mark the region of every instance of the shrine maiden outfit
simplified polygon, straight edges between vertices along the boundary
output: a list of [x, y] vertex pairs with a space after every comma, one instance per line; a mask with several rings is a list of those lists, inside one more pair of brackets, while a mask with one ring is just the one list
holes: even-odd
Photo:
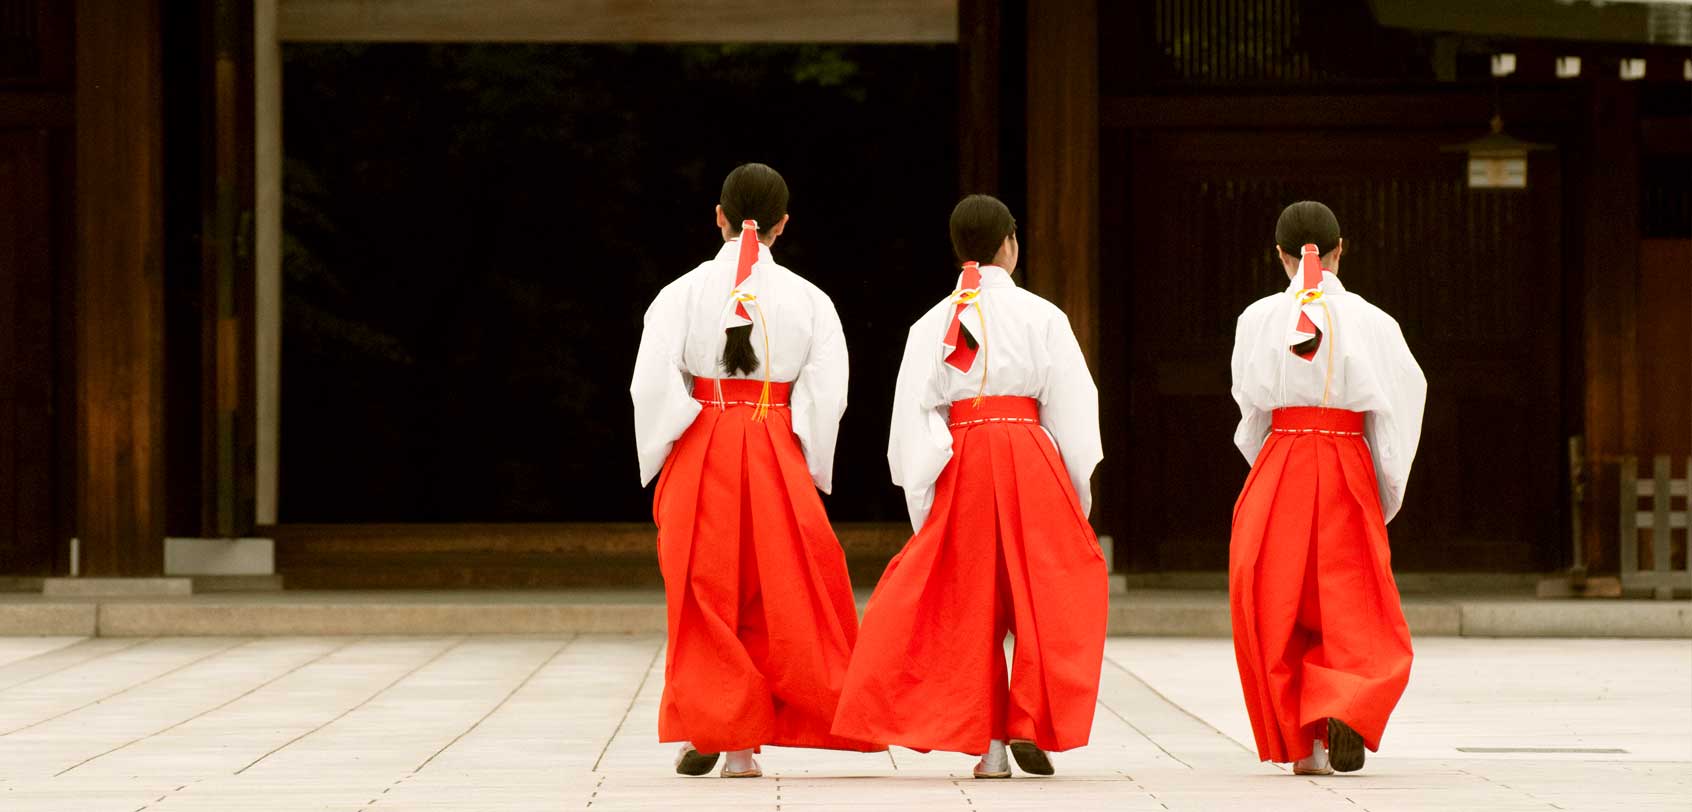
[[1314, 739], [1326, 740], [1326, 719], [1339, 719], [1358, 733], [1369, 750], [1377, 750], [1388, 718], [1406, 686], [1412, 659], [1411, 643], [1391, 569], [1386, 525], [1399, 510], [1419, 438], [1427, 384], [1394, 319], [1344, 287], [1335, 274], [1321, 270], [1314, 246], [1304, 246], [1303, 269], [1286, 292], [1258, 300], [1240, 315], [1232, 361], [1233, 395], [1243, 414], [1234, 441], [1253, 466], [1235, 507], [1230, 544], [1230, 600], [1237, 664], [1260, 759], [1288, 763], [1312, 755]]
[[[1102, 457], [1096, 388], [1066, 316], [1051, 303], [1017, 287], [1004, 269], [967, 263], [955, 294], [934, 307], [911, 327], [897, 382], [888, 454], [893, 480], [904, 489], [915, 535], [886, 568], [867, 610], [834, 725], [835, 734], [928, 750], [985, 754], [991, 740], [1026, 740], [1053, 752], [1083, 746], [1089, 738], [1100, 674], [1108, 603], [1107, 567], [1087, 517], [1091, 506], [1090, 476]], [[1008, 684], [1003, 646], [1007, 630], [1016, 637]], [[969, 348], [965, 330], [979, 341]]]
[[[848, 355], [840, 322], [831, 300], [817, 287], [775, 262], [749, 220], [739, 239], [726, 242], [717, 256], [665, 287], [648, 309], [631, 387], [642, 484], [658, 479], [653, 505], [668, 614], [668, 643], [659, 724], [660, 741], [689, 741], [703, 754], [771, 745], [864, 750], [882, 749], [829, 734], [829, 730], [856, 633], [856, 609], [843, 555], [817, 491], [830, 491], [837, 429], [847, 403]], [[726, 327], [749, 324], [759, 368], [745, 377], [721, 377]]]

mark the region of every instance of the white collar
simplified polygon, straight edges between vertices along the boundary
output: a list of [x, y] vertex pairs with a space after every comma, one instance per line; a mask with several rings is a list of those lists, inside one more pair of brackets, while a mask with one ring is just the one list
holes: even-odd
[[[1333, 271], [1323, 270], [1322, 279], [1319, 289], [1326, 293], [1342, 293], [1346, 291], [1338, 276]], [[1288, 293], [1298, 293], [1304, 290], [1302, 283], [1303, 273], [1300, 269], [1290, 281], [1287, 289]]]

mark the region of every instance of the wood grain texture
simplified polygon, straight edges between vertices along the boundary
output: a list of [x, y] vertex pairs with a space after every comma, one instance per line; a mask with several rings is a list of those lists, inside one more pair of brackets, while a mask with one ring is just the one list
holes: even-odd
[[82, 571], [86, 575], [144, 576], [162, 573], [164, 500], [163, 435], [163, 250], [160, 20], [158, 0], [111, 1], [79, 0], [76, 6], [76, 99], [77, 381], [77, 532], [81, 539]]
[[1023, 213], [1022, 265], [1030, 288], [1065, 310], [1089, 362], [1097, 365], [1097, 297], [1099, 242], [1098, 0], [1053, 0], [1030, 7], [1027, 22], [1027, 212]]
[[1000, 78], [1002, 35], [1001, 0], [960, 0], [958, 9], [959, 105], [960, 194], [997, 194], [999, 190], [1000, 152]]
[[1641, 456], [1666, 454], [1679, 461], [1692, 453], [1692, 239], [1657, 239], [1642, 241], [1640, 257], [1639, 331], [1641, 440], [1638, 450]]
[[1584, 205], [1579, 224], [1581, 283], [1579, 290], [1584, 350], [1584, 424], [1588, 466], [1585, 559], [1589, 572], [1614, 573], [1618, 566], [1619, 461], [1623, 455], [1638, 453], [1641, 437], [1639, 373], [1639, 271], [1640, 265], [1638, 104], [1636, 85], [1607, 78], [1586, 85], [1578, 147], [1583, 174], [1579, 193]]
[[475, 41], [620, 43], [767, 42], [947, 43], [958, 36], [957, 0], [793, 0], [777, 3], [754, 0], [483, 0], [473, 3], [456, 0], [279, 0], [279, 35], [282, 41]]
[[[656, 529], [646, 523], [572, 523], [568, 524], [399, 524], [319, 525], [291, 524], [260, 528], [260, 532], [276, 539], [276, 568], [290, 589], [419, 589], [656, 586], [662, 583], [656, 559]], [[854, 584], [874, 584], [889, 560], [911, 536], [908, 524], [843, 523], [835, 526]]]

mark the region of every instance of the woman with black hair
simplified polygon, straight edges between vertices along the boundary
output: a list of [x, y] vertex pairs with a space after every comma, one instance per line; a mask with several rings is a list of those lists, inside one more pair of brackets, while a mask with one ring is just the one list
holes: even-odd
[[1338, 273], [1344, 246], [1337, 220], [1327, 205], [1308, 200], [1285, 208], [1276, 227], [1277, 255], [1291, 282], [1288, 289], [1253, 303], [1239, 318], [1232, 359], [1233, 395], [1242, 413], [1234, 442], [1253, 466], [1235, 506], [1230, 546], [1230, 603], [1237, 664], [1261, 760], [1293, 763], [1296, 774], [1319, 775], [1362, 768], [1365, 749], [1377, 750], [1387, 721], [1407, 683], [1412, 661], [1411, 641], [1392, 574], [1386, 524], [1399, 510], [1419, 438], [1427, 384], [1395, 320], [1341, 284]]
[[631, 386], [642, 485], [659, 478], [653, 502], [668, 615], [668, 645], [659, 723], [660, 741], [684, 743], [675, 768], [684, 775], [706, 775], [725, 752], [724, 777], [755, 777], [762, 774], [751, 754], [763, 745], [874, 751], [882, 748], [829, 733], [842, 678], [857, 634], [856, 609], [843, 555], [817, 492], [830, 490], [838, 425], [847, 403], [848, 357], [840, 321], [828, 295], [774, 260], [770, 249], [788, 225], [786, 183], [774, 169], [754, 162], [738, 167], [725, 180], [715, 217], [724, 245], [715, 257], [664, 288], [648, 310]]
[[[1018, 255], [1014, 218], [1000, 200], [976, 194], [960, 202], [951, 217], [951, 238], [962, 269], [955, 291], [912, 325], [898, 377], [888, 455], [894, 482], [904, 488], [915, 535], [889, 564], [869, 604], [833, 729], [839, 735], [912, 747], [983, 755], [973, 771], [978, 778], [1009, 778], [1006, 743], [1023, 771], [1044, 776], [1054, 772], [1047, 753], [1088, 743], [1100, 675], [1108, 604], [1107, 566], [1088, 520], [1091, 474], [1102, 457], [1096, 387], [1064, 312], [1012, 282]], [[1004, 641], [1007, 631], [1016, 638], [1007, 680]]]

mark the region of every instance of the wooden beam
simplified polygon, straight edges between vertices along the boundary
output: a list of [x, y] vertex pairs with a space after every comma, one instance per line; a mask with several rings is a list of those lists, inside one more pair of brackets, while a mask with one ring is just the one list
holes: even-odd
[[1002, 31], [1001, 0], [959, 0], [958, 12], [959, 98], [959, 163], [961, 194], [999, 194], [1000, 56]]
[[[655, 587], [663, 583], [653, 551], [655, 530], [650, 523], [578, 523], [536, 524], [287, 524], [259, 529], [275, 539], [276, 567], [291, 589], [409, 589]], [[911, 535], [908, 523], [846, 523], [834, 525], [853, 582], [872, 584]]]
[[1097, 0], [1054, 0], [1030, 6], [1027, 21], [1027, 196], [1022, 261], [1030, 289], [1060, 306], [1067, 314], [1090, 362], [1097, 367], [1097, 298], [1099, 243], [1099, 149]]
[[[1266, 95], [1220, 96], [1120, 96], [1101, 99], [1101, 119], [1106, 129], [1256, 129], [1415, 128], [1468, 127], [1482, 129], [1494, 113], [1491, 95], [1466, 87], [1448, 93], [1315, 95], [1305, 96]], [[1571, 86], [1568, 92], [1538, 90], [1506, 93], [1500, 98], [1505, 119], [1509, 127], [1571, 124], [1575, 117]]]
[[163, 227], [161, 22], [159, 0], [120, 2], [78, 0], [76, 7], [76, 189], [77, 521], [83, 575], [149, 576], [162, 574], [164, 505], [163, 408], [164, 307], [162, 275]]
[[790, 0], [772, 3], [767, 0], [481, 0], [471, 3], [460, 0], [279, 0], [279, 31], [282, 41], [363, 41], [464, 42], [475, 41], [618, 43], [832, 42], [879, 43], [943, 43], [955, 41], [958, 35], [957, 0]]

